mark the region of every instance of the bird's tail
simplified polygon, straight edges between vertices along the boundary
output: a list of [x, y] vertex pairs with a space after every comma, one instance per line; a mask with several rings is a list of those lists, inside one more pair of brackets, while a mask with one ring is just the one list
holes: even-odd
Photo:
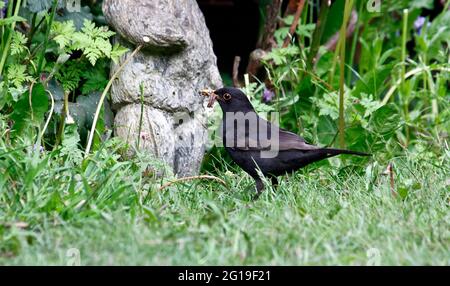
[[327, 152], [328, 154], [332, 156], [342, 154], [347, 154], [361, 156], [372, 156], [372, 154], [361, 152], [348, 150], [332, 148], [324, 148], [323, 150]]

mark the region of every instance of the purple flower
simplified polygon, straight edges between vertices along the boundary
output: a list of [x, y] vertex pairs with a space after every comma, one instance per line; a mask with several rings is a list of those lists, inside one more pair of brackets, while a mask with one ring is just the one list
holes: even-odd
[[425, 24], [426, 18], [421, 16], [420, 16], [415, 20], [414, 25], [415, 30], [418, 32], [419, 36], [421, 31], [421, 30], [424, 24]]
[[269, 89], [265, 88], [264, 89], [262, 98], [263, 102], [267, 103], [271, 101], [275, 95], [275, 93]]
[[3, 3], [4, 1], [4, 8], [0, 9], [0, 19], [4, 18], [6, 17], [6, 13], [8, 4], [8, 0], [4, 0]]
[[38, 151], [39, 153], [43, 153], [45, 150], [43, 146], [36, 144], [34, 144], [33, 147], [33, 151]]

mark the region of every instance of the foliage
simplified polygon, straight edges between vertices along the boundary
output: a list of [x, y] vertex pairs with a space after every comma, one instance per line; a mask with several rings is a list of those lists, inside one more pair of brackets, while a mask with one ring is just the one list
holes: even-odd
[[74, 247], [80, 250], [82, 265], [206, 265], [256, 265], [371, 265], [370, 250], [376, 250], [380, 257], [375, 263], [383, 265], [448, 265], [447, 243], [448, 239], [448, 193], [446, 189], [449, 159], [439, 162], [421, 157], [414, 158], [410, 156], [395, 159], [396, 180], [402, 195], [392, 197], [388, 177], [382, 175], [384, 167], [375, 163], [368, 165], [365, 177], [345, 170], [311, 167], [281, 181], [278, 191], [266, 191], [258, 201], [251, 201], [252, 180], [240, 170], [223, 162], [227, 187], [209, 181], [172, 185], [169, 189], [157, 190], [161, 180], [143, 175], [149, 161], [139, 156], [131, 160], [121, 161], [117, 153], [120, 143], [114, 139], [95, 152], [94, 159], [84, 164], [76, 164], [64, 153], [57, 151], [37, 155], [19, 150], [7, 152], [0, 146], [0, 171], [7, 176], [0, 178], [0, 188], [8, 184], [14, 187], [0, 193], [0, 216], [5, 220], [0, 223], [0, 264], [64, 265], [68, 263], [66, 252]]
[[[42, 115], [49, 111], [50, 105], [49, 95], [54, 95], [56, 112], [47, 116], [52, 116], [50, 127], [65, 123], [57, 115], [63, 116], [61, 112], [65, 99], [70, 108], [79, 108], [76, 104], [78, 95], [90, 95], [103, 90], [108, 81], [109, 64], [108, 60], [115, 61], [128, 50], [118, 44], [112, 45], [109, 40], [115, 33], [109, 30], [107, 26], [97, 27], [95, 23], [91, 21], [94, 17], [88, 8], [81, 11], [84, 16], [79, 17], [70, 13], [60, 21], [50, 21], [53, 15], [48, 13], [53, 1], [28, 1], [20, 12], [24, 16], [12, 15], [2, 20], [1, 24], [9, 27], [9, 36], [4, 33], [0, 47], [4, 47], [6, 57], [3, 77], [0, 77], [0, 111], [10, 119], [13, 126], [13, 131], [18, 133], [12, 134], [14, 138], [26, 131], [35, 136], [39, 133], [27, 128], [25, 122], [30, 122], [34, 110], [41, 110], [42, 105], [33, 105], [45, 102], [45, 109]], [[60, 142], [65, 133], [51, 132], [46, 129], [46, 142]], [[79, 132], [86, 133], [86, 129], [91, 127], [84, 125], [85, 111], [74, 110], [83, 116], [75, 118], [83, 121], [76, 122], [79, 127]], [[32, 19], [28, 30], [11, 29], [17, 21], [23, 22]], [[34, 127], [41, 128], [45, 117], [39, 116], [34, 118]], [[27, 105], [28, 99], [28, 91], [35, 83], [31, 103]], [[39, 66], [42, 61], [44, 73], [39, 74]], [[81, 28], [75, 23], [81, 19], [83, 20]], [[38, 97], [34, 96], [35, 90], [39, 90]], [[47, 26], [52, 22], [51, 27]], [[45, 40], [48, 35], [48, 41]]]
[[54, 41], [59, 45], [59, 49], [64, 53], [71, 53], [77, 50], [82, 51], [84, 56], [88, 59], [90, 63], [94, 66], [99, 58], [105, 57], [117, 61], [118, 57], [126, 51], [118, 46], [113, 47], [109, 42], [109, 38], [115, 34], [106, 27], [98, 28], [92, 21], [85, 20], [84, 25], [80, 32], [76, 32], [76, 30], [73, 21], [59, 22], [55, 22], [52, 31]]
[[[446, 8], [433, 20], [426, 18], [421, 30], [415, 30], [414, 23], [420, 17], [420, 9], [432, 7], [434, 1], [395, 1], [400, 8], [390, 9], [384, 13], [372, 13], [366, 10], [364, 1], [357, 1], [354, 9], [359, 12], [356, 30], [362, 31], [360, 36], [355, 35], [347, 41], [344, 98], [345, 141], [347, 148], [374, 153], [377, 159], [385, 160], [408, 150], [412, 152], [424, 145], [428, 145], [439, 155], [443, 156], [442, 143], [448, 137], [450, 100], [448, 89], [450, 65], [449, 53], [450, 11]], [[296, 31], [294, 39], [287, 48], [274, 48], [265, 59], [267, 73], [276, 94], [280, 94], [270, 104], [281, 113], [281, 125], [302, 134], [311, 142], [326, 145], [333, 145], [338, 134], [337, 122], [339, 118], [338, 80], [341, 72], [335, 68], [338, 60], [336, 53], [323, 47], [319, 48], [318, 61], [311, 69], [307, 64], [307, 56], [311, 49], [311, 43], [318, 42], [326, 43], [337, 30], [333, 27], [339, 26], [343, 17], [330, 12], [325, 30], [323, 39], [316, 41], [312, 38], [316, 22], [307, 22], [313, 18], [305, 16]], [[402, 19], [392, 22], [392, 14], [409, 8], [406, 39], [410, 41], [408, 46], [415, 46], [410, 51], [410, 57], [403, 61], [401, 52], [402, 46], [402, 37], [398, 37]], [[292, 15], [283, 20], [287, 26], [279, 29], [275, 34], [279, 47], [288, 35], [289, 26], [292, 21]], [[343, 9], [344, 1], [335, 1], [330, 10]], [[360, 51], [359, 61], [352, 46], [359, 47]], [[406, 78], [402, 78], [402, 67], [405, 67]], [[384, 28], [385, 23], [393, 23], [389, 27]], [[383, 8], [392, 7], [383, 3]]]
[[42, 84], [35, 84], [30, 90], [23, 94], [20, 98], [14, 105], [13, 113], [11, 114], [10, 119], [14, 122], [12, 130], [14, 136], [21, 135], [24, 131], [30, 129], [27, 127], [39, 127], [42, 121], [43, 122], [49, 105], [46, 92]]
[[[320, 38], [317, 1], [306, 1], [304, 11], [294, 35], [287, 35], [294, 16], [287, 16], [274, 36], [278, 45], [264, 59], [268, 85], [245, 78], [244, 90], [257, 110], [267, 117], [274, 111], [280, 112], [281, 126], [300, 134], [313, 143], [328, 146], [336, 145], [339, 120], [345, 120], [345, 148], [375, 153], [372, 159], [346, 157], [330, 159], [307, 167], [281, 181], [278, 191], [266, 191], [257, 202], [251, 201], [253, 181], [227, 159], [222, 149], [214, 148], [207, 155], [203, 170], [224, 178], [226, 186], [196, 180], [174, 184], [162, 190], [160, 186], [174, 179], [170, 166], [111, 136], [113, 114], [107, 101], [102, 107], [93, 150], [89, 155], [82, 151], [102, 92], [109, 81], [109, 61], [117, 62], [127, 49], [110, 41], [115, 33], [108, 29], [101, 14], [101, 1], [94, 1], [79, 12], [69, 13], [61, 1], [49, 0], [10, 1], [8, 12], [0, 20], [0, 223], [0, 264], [65, 264], [65, 250], [74, 247], [81, 248], [83, 264], [309, 264], [367, 264], [368, 250], [379, 249], [382, 264], [448, 264], [448, 180], [450, 153], [448, 149], [448, 136], [450, 128], [449, 62], [450, 12], [447, 4], [437, 16], [424, 16], [422, 12], [434, 7], [436, 0], [382, 1], [381, 13], [371, 13], [365, 9], [366, 1], [355, 1], [354, 10], [358, 15], [354, 32], [342, 46], [343, 34], [338, 35], [337, 49], [327, 43], [340, 29], [348, 1], [334, 0]], [[217, 108], [211, 118], [218, 122], [221, 115]], [[291, 41], [290, 46], [280, 48], [287, 36]], [[394, 173], [385, 172], [387, 164], [393, 164]], [[271, 1], [260, 1], [261, 8]], [[343, 73], [338, 67], [346, 64]], [[343, 53], [346, 61], [340, 62]]]

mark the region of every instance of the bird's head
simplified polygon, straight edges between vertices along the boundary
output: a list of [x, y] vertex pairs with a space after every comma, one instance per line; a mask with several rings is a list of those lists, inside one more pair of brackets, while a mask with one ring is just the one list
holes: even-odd
[[203, 96], [210, 96], [209, 100], [208, 107], [212, 107], [215, 101], [217, 100], [223, 112], [243, 112], [254, 111], [253, 107], [246, 95], [239, 89], [230, 87], [224, 87], [213, 91], [209, 90], [200, 91]]

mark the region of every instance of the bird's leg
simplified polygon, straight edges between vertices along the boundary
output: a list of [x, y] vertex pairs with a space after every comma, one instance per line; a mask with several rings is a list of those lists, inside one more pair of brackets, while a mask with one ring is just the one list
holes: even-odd
[[263, 181], [259, 178], [257, 178], [256, 180], [255, 178], [256, 186], [257, 193], [259, 193], [259, 194], [263, 192], [264, 190], [264, 185]]
[[262, 178], [255, 178], [256, 190], [256, 194], [254, 198], [254, 199], [258, 199], [261, 194], [264, 190], [264, 184], [262, 180], [260, 179]]
[[278, 187], [278, 181], [276, 176], [271, 176], [271, 180], [273, 189], [277, 189]]

